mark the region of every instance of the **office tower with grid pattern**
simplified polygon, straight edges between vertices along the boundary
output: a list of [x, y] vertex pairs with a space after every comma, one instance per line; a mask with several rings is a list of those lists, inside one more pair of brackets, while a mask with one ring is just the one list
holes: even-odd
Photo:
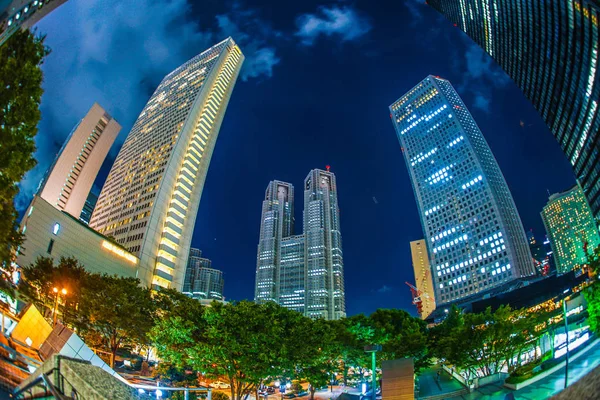
[[295, 235], [282, 238], [280, 248], [280, 255], [278, 279], [278, 301], [279, 305], [304, 314], [305, 310], [305, 256], [304, 235]]
[[600, 244], [600, 236], [588, 203], [580, 186], [576, 185], [565, 192], [553, 194], [543, 209], [541, 214], [550, 242], [556, 265], [557, 273], [562, 274], [581, 267], [589, 263], [589, 257]]
[[599, 43], [598, 23], [600, 16], [600, 3], [596, 0], [429, 0], [428, 4], [441, 13], [469, 36], [491, 56], [515, 82], [538, 111], [556, 138], [569, 161], [590, 205], [596, 220], [600, 217], [600, 120], [598, 105], [600, 101], [600, 77], [598, 61]]
[[18, 29], [29, 29], [44, 17], [68, 0], [4, 0], [0, 2], [0, 46], [4, 44]]
[[270, 301], [279, 302], [279, 285], [282, 239], [293, 235], [294, 229], [294, 188], [292, 184], [276, 180], [270, 182], [265, 193], [265, 199], [262, 204], [261, 223], [257, 256], [257, 264], [255, 282], [255, 301], [259, 303]]
[[121, 129], [119, 123], [108, 114], [102, 107], [95, 103], [84, 117], [72, 130], [40, 184], [38, 190], [38, 195], [55, 207], [79, 219], [86, 200], [104, 160]]
[[201, 257], [201, 251], [195, 248], [191, 248], [188, 260], [186, 272], [182, 292], [190, 297], [195, 299], [224, 300], [223, 293], [224, 283], [222, 271], [212, 268], [212, 264], [211, 260]]
[[87, 225], [89, 225], [90, 219], [98, 199], [98, 195], [91, 190], [86, 199], [82, 210], [79, 219]]
[[426, 243], [424, 239], [410, 242], [412, 261], [415, 279], [416, 287], [419, 292], [420, 302], [419, 315], [422, 319], [426, 319], [436, 308], [435, 298], [435, 294], [428, 255]]
[[428, 251], [435, 288], [435, 299], [438, 306], [468, 298], [477, 298], [490, 289], [504, 285], [518, 278], [534, 275], [534, 266], [524, 230], [511, 194], [493, 154], [471, 115], [450, 83], [437, 77], [429, 76], [389, 107], [390, 115], [400, 143], [416, 198]]
[[91, 219], [90, 226], [106, 236], [110, 236], [140, 259], [138, 276], [144, 284], [153, 288], [168, 287], [182, 290], [192, 234], [206, 175], [227, 105], [244, 59], [243, 54], [232, 39], [228, 38], [196, 56], [167, 75], [162, 81], [140, 114], [118, 155], [106, 181]]
[[342, 242], [340, 228], [336, 178], [333, 172], [315, 169], [309, 173], [304, 182], [304, 212], [303, 216], [305, 244], [305, 268], [306, 272], [305, 285], [305, 314], [312, 318], [321, 318], [331, 320], [339, 319], [346, 316]]

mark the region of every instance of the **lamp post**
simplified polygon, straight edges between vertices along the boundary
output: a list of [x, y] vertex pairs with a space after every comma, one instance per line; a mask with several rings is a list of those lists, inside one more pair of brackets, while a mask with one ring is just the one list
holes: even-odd
[[568, 383], [568, 376], [569, 354], [569, 334], [568, 327], [567, 306], [566, 308], [567, 302], [567, 295], [571, 289], [567, 289], [562, 293], [564, 294], [563, 299], [563, 317], [565, 325], [566, 343], [566, 351], [565, 374], [565, 380], [564, 387], [566, 390]]
[[56, 286], [55, 288], [54, 286], [53, 291], [55, 294], [55, 301], [53, 315], [53, 328], [56, 324], [57, 320], [57, 313], [58, 305], [59, 293], [63, 293], [62, 294], [64, 298], [67, 294], [67, 291], [64, 287], [63, 289], [59, 291], [59, 290]]
[[381, 351], [382, 347], [381, 345], [369, 345], [371, 346], [366, 346], [364, 347], [364, 351], [368, 353], [371, 353], [372, 363], [372, 400], [376, 400], [376, 385], [377, 387], [376, 378], [376, 353], [377, 351]]

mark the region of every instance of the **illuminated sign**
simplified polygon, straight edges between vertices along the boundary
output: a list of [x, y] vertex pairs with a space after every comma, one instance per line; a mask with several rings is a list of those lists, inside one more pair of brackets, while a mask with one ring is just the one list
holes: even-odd
[[105, 240], [105, 241], [102, 242], [102, 246], [111, 252], [121, 257], [126, 259], [134, 264], [137, 264], [138, 260], [135, 256], [129, 253], [120, 247], [113, 244]]

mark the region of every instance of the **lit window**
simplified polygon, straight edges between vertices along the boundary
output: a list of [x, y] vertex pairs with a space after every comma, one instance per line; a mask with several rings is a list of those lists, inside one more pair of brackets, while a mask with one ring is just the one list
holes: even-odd
[[53, 234], [56, 235], [57, 235], [60, 229], [60, 225], [59, 223], [55, 223], [53, 227]]

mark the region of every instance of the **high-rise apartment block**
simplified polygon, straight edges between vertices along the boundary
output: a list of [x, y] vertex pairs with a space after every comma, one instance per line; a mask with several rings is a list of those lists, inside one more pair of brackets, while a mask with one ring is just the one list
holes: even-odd
[[121, 129], [119, 123], [108, 114], [102, 107], [95, 103], [84, 117], [75, 127], [63, 145], [39, 186], [38, 191], [39, 196], [55, 207], [66, 212], [75, 217], [79, 218], [96, 177], [113, 143]]
[[230, 96], [238, 76], [244, 57], [239, 48], [232, 39], [228, 38], [196, 56], [166, 76], [160, 84], [140, 114], [118, 155], [106, 181], [91, 219], [90, 226], [106, 236], [110, 236], [140, 259], [139, 277], [143, 283], [154, 288], [169, 287], [181, 290], [183, 284], [192, 235], [202, 192], [211, 157]]
[[562, 274], [581, 267], [589, 263], [588, 257], [600, 244], [600, 235], [588, 203], [580, 186], [577, 185], [567, 191], [551, 195], [541, 214], [550, 242], [556, 265], [557, 273]]
[[201, 252], [199, 249], [191, 248], [188, 260], [186, 272], [182, 292], [187, 295], [195, 299], [204, 300], [224, 300], [223, 293], [224, 283], [222, 271], [212, 268], [211, 260], [201, 257]]
[[520, 0], [429, 0], [427, 3], [444, 15], [469, 36], [491, 56], [515, 82], [538, 111], [556, 138], [571, 164], [587, 198], [596, 219], [600, 218], [600, 154], [597, 143], [600, 139], [600, 119], [598, 107], [600, 100], [600, 75], [598, 68], [600, 3], [596, 0]]
[[4, 0], [0, 2], [0, 46], [4, 44], [8, 39], [13, 34], [19, 29], [29, 29], [40, 20], [52, 11], [68, 0]]
[[310, 172], [304, 183], [304, 234], [294, 236], [294, 188], [291, 184], [279, 181], [270, 181], [263, 204], [261, 226], [257, 259], [255, 298], [256, 302], [274, 301], [285, 307], [302, 313], [312, 318], [337, 319], [345, 317], [345, 298], [343, 268], [343, 260], [335, 175], [329, 171], [315, 169]]
[[418, 291], [419, 301], [418, 310], [421, 318], [425, 319], [436, 309], [435, 294], [427, 250], [425, 239], [415, 241], [411, 241], [410, 244], [412, 260], [416, 285]]
[[534, 275], [534, 267], [523, 227], [510, 192], [493, 154], [471, 115], [450, 83], [438, 77], [429, 76], [389, 107], [390, 115], [402, 149], [419, 209], [435, 287], [435, 299], [438, 306], [467, 298], [477, 298], [485, 292], [508, 283], [517, 278]]

